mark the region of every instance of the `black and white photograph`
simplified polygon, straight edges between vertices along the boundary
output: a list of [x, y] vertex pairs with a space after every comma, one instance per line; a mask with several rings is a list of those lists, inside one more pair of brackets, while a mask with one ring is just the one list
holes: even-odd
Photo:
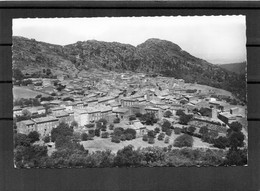
[[248, 156], [247, 88], [246, 17], [242, 15], [222, 15], [218, 16], [165, 16], [143, 17], [102, 17], [68, 18], [13, 18], [12, 29], [13, 136], [14, 168], [86, 168], [161, 167], [194, 167], [247, 166]]

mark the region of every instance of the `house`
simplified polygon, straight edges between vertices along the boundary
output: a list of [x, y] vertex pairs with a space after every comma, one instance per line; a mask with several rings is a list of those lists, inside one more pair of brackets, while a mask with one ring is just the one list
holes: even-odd
[[19, 106], [14, 106], [13, 109], [13, 117], [17, 116], [21, 116], [22, 114], [22, 108]]
[[35, 125], [34, 121], [30, 120], [24, 120], [16, 123], [17, 129], [17, 133], [26, 134], [26, 135], [33, 131], [37, 130], [35, 129]]
[[113, 96], [105, 96], [107, 97], [102, 97], [98, 99], [98, 103], [103, 104], [109, 104], [115, 101], [116, 98]]
[[137, 98], [137, 101], [140, 103], [138, 104], [142, 104], [146, 102], [146, 99], [143, 97], [139, 98]]
[[224, 107], [225, 103], [221, 101], [209, 101], [210, 106], [222, 111], [224, 110]]
[[114, 115], [115, 113], [117, 117], [121, 119], [126, 119], [129, 115], [129, 109], [125, 108], [116, 108], [118, 109], [114, 109], [113, 111]]
[[115, 102], [110, 103], [110, 106], [112, 107], [112, 111], [114, 109], [120, 108], [118, 107], [121, 107], [121, 104], [115, 101]]
[[46, 110], [45, 107], [41, 106], [37, 106], [35, 107], [37, 110], [38, 114], [45, 114]]
[[89, 122], [93, 122], [97, 121], [102, 118], [102, 117], [100, 109], [94, 108], [95, 107], [91, 107], [87, 108], [87, 110], [89, 118]]
[[239, 108], [237, 107], [232, 108], [230, 110], [230, 114], [237, 115], [239, 112]]
[[145, 126], [138, 120], [132, 120], [134, 121], [130, 121], [129, 124], [130, 124], [129, 127], [130, 128], [135, 130], [136, 132], [136, 137], [140, 137], [147, 133], [147, 130]]
[[135, 99], [128, 97], [123, 97], [125, 98], [121, 98], [121, 103], [122, 107], [128, 107], [133, 105], [139, 101], [136, 99]]
[[50, 134], [52, 129], [57, 127], [58, 123], [59, 125], [59, 121], [56, 117], [52, 116], [48, 116], [46, 117], [35, 118], [31, 120], [34, 121], [35, 125], [36, 132], [37, 131], [40, 135], [41, 136], [45, 136]]
[[158, 108], [153, 107], [149, 106], [145, 107], [144, 109], [146, 113], [150, 113], [155, 115], [155, 117], [160, 119], [162, 117], [162, 113], [160, 109]]
[[70, 101], [66, 101], [64, 102], [60, 105], [61, 107], [65, 108], [65, 111], [71, 111], [73, 108], [74, 103]]
[[129, 113], [134, 114], [135, 114], [139, 113], [144, 114], [145, 112], [144, 108], [147, 107], [145, 105], [141, 104], [134, 104], [136, 105], [132, 105], [130, 108], [131, 112]]
[[87, 124], [89, 124], [89, 118], [88, 111], [84, 109], [74, 109], [74, 119], [78, 124], [79, 126], [83, 126]]
[[236, 117], [229, 112], [221, 112], [220, 114], [219, 112], [218, 118], [225, 123], [227, 124], [231, 123], [229, 122], [232, 121], [236, 120]]
[[23, 108], [23, 111], [26, 110], [31, 114], [29, 115], [34, 115], [45, 114], [45, 108], [42, 106], [37, 106], [35, 107], [29, 107]]
[[63, 102], [60, 100], [52, 100], [54, 101], [50, 101], [49, 104], [54, 106], [58, 106]]
[[93, 97], [94, 98], [91, 98], [87, 100], [88, 106], [92, 107], [98, 104], [98, 99]]
[[65, 111], [67, 109], [64, 107], [58, 107], [60, 106], [51, 108], [50, 109], [53, 114], [58, 113], [62, 111]]
[[81, 109], [85, 106], [84, 105], [83, 101], [77, 101], [75, 102], [74, 103], [74, 107]]
[[60, 111], [62, 112], [57, 112], [53, 114], [51, 114], [59, 120], [59, 123], [63, 122], [69, 124], [69, 126], [74, 119], [74, 116], [69, 114], [69, 113], [65, 111]]

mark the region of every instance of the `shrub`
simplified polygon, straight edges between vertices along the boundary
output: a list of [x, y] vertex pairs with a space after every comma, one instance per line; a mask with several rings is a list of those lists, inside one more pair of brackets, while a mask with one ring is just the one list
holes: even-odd
[[172, 132], [172, 129], [168, 129], [166, 132], [166, 135], [171, 136]]
[[204, 126], [200, 128], [199, 133], [203, 135], [207, 134], [209, 130], [208, 129], [206, 126]]
[[55, 142], [57, 137], [60, 136], [64, 136], [64, 137], [68, 136], [72, 136], [73, 134], [73, 129], [69, 127], [69, 125], [63, 122], [61, 122], [57, 127], [52, 129], [51, 134], [51, 139], [54, 143]]
[[96, 125], [94, 124], [86, 124], [85, 127], [90, 128], [92, 128]]
[[160, 133], [158, 136], [158, 140], [163, 140], [165, 136], [165, 134], [164, 133]]
[[229, 140], [225, 137], [219, 136], [221, 137], [219, 137], [216, 139], [214, 139], [214, 147], [215, 147], [222, 149], [226, 149], [224, 148], [228, 147], [229, 143]]
[[156, 134], [160, 132], [160, 128], [156, 127], [154, 130]]
[[180, 116], [180, 120], [179, 123], [185, 125], [187, 125], [190, 120], [192, 119], [193, 115], [187, 115], [185, 114]]
[[109, 130], [113, 130], [114, 128], [114, 124], [110, 124], [109, 126]]
[[119, 137], [124, 133], [124, 129], [122, 127], [118, 127], [114, 129], [114, 135]]
[[188, 127], [188, 132], [193, 133], [195, 132], [196, 128], [197, 127], [191, 126]]
[[129, 133], [127, 133], [126, 135], [125, 133], [126, 139], [126, 140], [130, 140], [134, 139], [133, 135]]
[[181, 135], [175, 139], [174, 144], [175, 147], [192, 147], [193, 143], [193, 137], [189, 135], [185, 134], [183, 135]]
[[111, 142], [120, 143], [120, 137], [116, 136], [113, 136], [111, 140]]
[[43, 140], [45, 143], [49, 143], [50, 141], [50, 136], [45, 136], [43, 139]]
[[82, 133], [81, 138], [82, 141], [87, 141], [88, 139], [88, 134], [86, 133]]
[[151, 130], [149, 131], [148, 132], [148, 137], [150, 137], [155, 138], [156, 134], [155, 131]]
[[172, 116], [172, 112], [171, 111], [167, 111], [164, 113], [164, 117], [168, 118]]
[[74, 127], [78, 127], [78, 123], [74, 120], [73, 122], [72, 120], [71, 126]]
[[95, 134], [95, 130], [92, 129], [87, 132], [90, 134]]
[[107, 129], [106, 125], [102, 125], [101, 127], [101, 131], [106, 131], [107, 130], [106, 127]]
[[76, 141], [80, 140], [81, 138], [81, 133], [79, 132], [73, 132], [73, 134], [72, 139]]
[[142, 114], [141, 113], [137, 113], [134, 115], [138, 118], [142, 117]]
[[109, 133], [107, 132], [102, 132], [101, 134], [101, 138], [108, 138], [109, 137]]
[[107, 125], [107, 120], [103, 118], [102, 118], [98, 120], [98, 123], [101, 123], [101, 125]]
[[181, 128], [177, 127], [174, 128], [174, 133], [176, 134], [180, 134], [181, 132]]
[[186, 93], [193, 93], [197, 92], [197, 89], [188, 89], [187, 88]]
[[131, 134], [132, 135], [132, 139], [135, 139], [136, 137], [136, 131], [134, 129], [128, 128], [125, 130], [124, 129], [124, 134]]
[[153, 137], [149, 137], [148, 142], [150, 144], [154, 144], [155, 142]]
[[184, 110], [177, 110], [176, 113], [176, 115], [181, 116], [186, 114], [182, 111]]
[[99, 129], [95, 129], [95, 133], [94, 131], [95, 136], [99, 137], [100, 135], [100, 130]]
[[229, 149], [228, 153], [227, 154], [226, 159], [224, 163], [227, 165], [240, 165], [238, 166], [246, 165], [247, 163], [247, 149], [241, 149], [241, 150], [239, 149], [235, 150]]
[[114, 123], [120, 123], [120, 118], [115, 118], [113, 122]]
[[166, 137], [164, 143], [167, 143], [168, 145], [169, 141], [169, 137]]
[[129, 121], [136, 120], [136, 116], [133, 115], [129, 117]]
[[165, 132], [169, 129], [170, 129], [171, 125], [171, 123], [167, 120], [163, 122], [162, 127], [162, 131]]
[[148, 135], [147, 134], [143, 135], [143, 136], [142, 140], [146, 142], [148, 141]]
[[28, 137], [27, 135], [18, 133], [14, 135], [16, 136], [14, 138], [15, 142], [15, 147], [20, 146], [26, 146], [24, 147], [30, 146], [30, 141], [31, 141]]
[[214, 143], [214, 139], [218, 136], [218, 132], [214, 131], [210, 130], [212, 131], [208, 131], [206, 134], [202, 135], [202, 140], [205, 141], [203, 142]]
[[31, 143], [33, 143], [37, 141], [39, 141], [39, 137], [40, 137], [39, 133], [37, 131], [33, 131], [28, 134], [28, 138], [29, 138]]
[[122, 134], [120, 137], [121, 142], [122, 141], [125, 141], [126, 139], [126, 135]]
[[36, 99], [43, 97], [41, 96], [43, 95], [39, 94], [34, 98], [38, 98]]

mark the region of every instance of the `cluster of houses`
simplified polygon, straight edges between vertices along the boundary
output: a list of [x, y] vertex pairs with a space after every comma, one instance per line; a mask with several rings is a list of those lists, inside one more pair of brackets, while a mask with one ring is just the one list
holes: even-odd
[[[41, 102], [42, 106], [22, 108], [16, 105], [13, 109], [13, 113], [14, 117], [23, 115], [25, 110], [32, 115], [47, 114], [43, 117], [34, 118], [17, 122], [17, 132], [27, 134], [32, 131], [38, 131], [41, 136], [49, 135], [52, 129], [56, 127], [61, 121], [71, 124], [74, 120], [80, 128], [88, 124], [94, 123], [104, 117], [109, 123], [113, 123], [114, 119], [118, 118], [124, 120], [137, 113], [145, 114], [146, 113], [153, 113], [160, 121], [166, 111], [170, 111], [175, 115], [176, 111], [181, 109], [186, 113], [194, 113], [194, 109], [208, 108], [210, 112], [208, 116], [195, 115], [194, 119], [226, 126], [232, 122], [246, 117], [246, 113], [245, 108], [238, 106], [231, 105], [223, 101], [218, 101], [210, 96], [211, 91], [205, 92], [198, 90], [188, 94], [183, 80], [158, 76], [159, 77], [148, 77], [142, 73], [138, 74], [124, 73], [124, 74], [100, 72], [88, 76], [78, 78], [73, 80], [61, 78], [55, 79], [32, 79], [33, 84], [30, 88], [49, 95], [53, 95], [54, 100]], [[144, 126], [137, 121], [130, 124], [129, 127], [143, 132]], [[56, 87], [58, 83], [66, 88], [58, 91]], [[69, 98], [73, 100], [64, 99]]]

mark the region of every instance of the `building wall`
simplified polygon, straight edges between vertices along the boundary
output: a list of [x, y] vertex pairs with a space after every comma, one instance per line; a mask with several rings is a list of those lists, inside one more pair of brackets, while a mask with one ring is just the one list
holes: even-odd
[[19, 111], [13, 111], [13, 115], [15, 118], [16, 114], [17, 116], [21, 116], [22, 114], [22, 110], [17, 110]]
[[34, 123], [33, 125], [27, 125], [22, 122], [19, 122], [15, 125], [17, 125], [17, 133], [25, 134], [27, 135], [31, 132], [36, 130], [35, 127]]
[[88, 122], [90, 121], [88, 113], [81, 114], [77, 113], [75, 114], [74, 115], [74, 119], [78, 124], [79, 126], [83, 126], [90, 123]]
[[57, 127], [59, 123], [58, 120], [56, 121], [52, 121], [41, 123], [36, 124], [36, 129], [37, 131], [40, 135], [41, 136], [43, 137], [50, 134], [52, 129]]
[[161, 118], [162, 116], [162, 114], [160, 110], [155, 110], [145, 109], [145, 112], [148, 113], [154, 113], [155, 117], [157, 118]]
[[228, 118], [223, 115], [219, 114], [218, 118], [224, 122], [224, 123], [228, 124], [229, 120]]
[[45, 109], [39, 109], [38, 112], [38, 114], [44, 114], [45, 113]]
[[59, 119], [59, 123], [64, 122], [70, 125], [74, 119], [74, 116], [72, 116], [68, 115], [70, 116], [66, 116], [59, 118], [57, 119]]

